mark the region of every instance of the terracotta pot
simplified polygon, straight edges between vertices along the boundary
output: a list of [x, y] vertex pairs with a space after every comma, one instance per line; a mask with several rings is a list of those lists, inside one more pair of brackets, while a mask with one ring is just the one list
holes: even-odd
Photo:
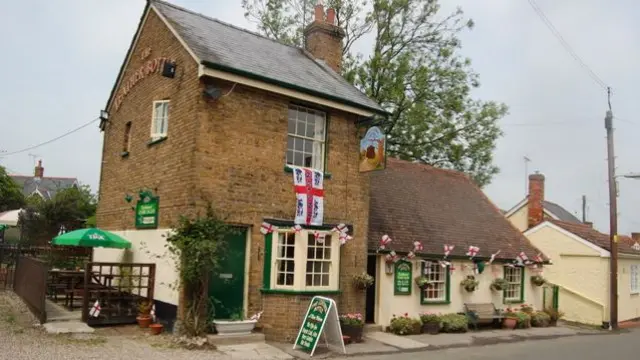
[[422, 333], [430, 334], [434, 335], [439, 333], [440, 329], [440, 324], [438, 323], [426, 323], [422, 325]]
[[515, 329], [517, 323], [517, 319], [513, 318], [505, 318], [503, 322], [504, 328], [509, 329]]
[[161, 333], [163, 329], [163, 325], [162, 324], [154, 323], [155, 324], [150, 324], [149, 326], [152, 335], [157, 335]]
[[152, 320], [151, 316], [147, 315], [139, 315], [136, 319], [141, 329], [142, 328], [148, 328], [152, 321]]
[[362, 340], [363, 330], [363, 326], [341, 325], [342, 333], [344, 335], [349, 337], [351, 341], [358, 343], [363, 341]]

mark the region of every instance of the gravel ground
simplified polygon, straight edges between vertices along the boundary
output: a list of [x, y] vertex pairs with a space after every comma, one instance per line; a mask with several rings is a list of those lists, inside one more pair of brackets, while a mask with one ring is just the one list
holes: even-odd
[[37, 322], [21, 300], [13, 293], [0, 291], [0, 360], [26, 360], [45, 359], [49, 360], [94, 359], [114, 360], [121, 359], [139, 359], [150, 358], [156, 360], [170, 359], [175, 360], [186, 360], [215, 359], [224, 360], [238, 358], [213, 350], [188, 350], [169, 346], [171, 342], [169, 336], [158, 336], [154, 337], [143, 335], [113, 335], [113, 331], [107, 330], [103, 331], [99, 330], [94, 334], [70, 335], [48, 335], [38, 326]]

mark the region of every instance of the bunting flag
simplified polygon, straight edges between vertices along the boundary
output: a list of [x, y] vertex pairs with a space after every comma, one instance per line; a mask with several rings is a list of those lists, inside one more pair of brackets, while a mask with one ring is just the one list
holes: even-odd
[[299, 225], [297, 224], [292, 227], [292, 230], [297, 234], [301, 233], [302, 229], [303, 228]]
[[349, 241], [353, 239], [351, 236], [345, 233], [341, 233], [339, 237], [340, 244], [343, 245], [347, 243]]
[[414, 253], [418, 253], [423, 251], [423, 246], [421, 242], [420, 241], [416, 241], [412, 244], [414, 245], [413, 251]]
[[321, 171], [304, 168], [294, 167], [293, 172], [294, 188], [296, 195], [296, 213], [294, 223], [299, 224], [321, 226], [323, 223], [323, 203], [324, 199], [323, 178], [323, 174]]
[[395, 252], [396, 251], [392, 251], [384, 257], [387, 263], [397, 262], [397, 256]]
[[153, 322], [156, 322], [156, 315], [155, 304], [153, 304], [151, 309], [150, 314], [152, 316]]
[[525, 263], [524, 262], [528, 260], [528, 259], [527, 255], [523, 252], [521, 252], [518, 254], [518, 258], [521, 262]]
[[327, 234], [316, 231], [314, 233], [314, 237], [317, 243], [322, 244], [324, 244], [326, 236], [326, 235]]
[[480, 249], [478, 248], [480, 247], [473, 246], [469, 246], [468, 252], [465, 254], [468, 256], [470, 256], [470, 259], [473, 259], [478, 253]]
[[264, 311], [261, 311], [257, 313], [250, 317], [250, 320], [260, 320], [261, 316], [263, 312]]
[[452, 252], [455, 247], [454, 245], [449, 245], [445, 244], [444, 247], [444, 258], [442, 259], [446, 259], [451, 252]]
[[534, 262], [539, 263], [543, 263], [544, 261], [542, 256], [540, 253], [538, 254], [533, 258]]
[[379, 246], [379, 250], [385, 250], [388, 245], [392, 240], [388, 235], [383, 235], [380, 241]]
[[446, 268], [447, 266], [451, 266], [451, 263], [447, 261], [441, 260], [437, 262], [439, 263], [439, 264], [442, 268]]
[[450, 266], [449, 265], [450, 274], [452, 274], [455, 269], [455, 267], [452, 262]]
[[260, 232], [264, 235], [268, 235], [266, 234], [272, 233], [278, 229], [274, 226], [266, 222], [263, 222], [261, 225]]
[[95, 317], [99, 317], [99, 316], [101, 309], [98, 299], [96, 301], [91, 309], [90, 308], [89, 314], [90, 316]]
[[346, 233], [344, 234], [348, 233], [348, 227], [344, 223], [340, 223], [342, 224], [339, 224], [332, 229], [333, 232], [337, 232], [341, 234]]
[[415, 254], [413, 251], [411, 251], [407, 254], [406, 258], [408, 259], [412, 259], [415, 258], [416, 255]]
[[501, 251], [502, 250], [498, 250], [496, 253], [492, 254], [491, 255], [489, 262], [489, 264], [492, 264], [495, 259], [497, 256]]
[[474, 261], [474, 273], [477, 274], [482, 274], [485, 268], [485, 262], [483, 261]]

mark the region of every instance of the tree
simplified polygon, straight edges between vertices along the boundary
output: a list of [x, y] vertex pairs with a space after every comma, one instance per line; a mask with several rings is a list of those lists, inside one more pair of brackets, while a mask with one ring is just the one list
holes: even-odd
[[[497, 121], [509, 111], [506, 105], [490, 101], [475, 100], [470, 92], [479, 86], [478, 75], [472, 70], [470, 60], [459, 55], [461, 44], [458, 37], [460, 31], [473, 28], [473, 22], [464, 18], [461, 9], [441, 19], [437, 18], [440, 7], [437, 0], [328, 0], [326, 6], [336, 8], [337, 25], [343, 27], [347, 33], [343, 48], [343, 76], [390, 112], [382, 126], [387, 135], [389, 155], [408, 160], [417, 160], [434, 166], [462, 171], [468, 174], [481, 186], [487, 185], [499, 170], [493, 163], [493, 153], [496, 141], [502, 134]], [[303, 24], [301, 16], [304, 2], [308, 8], [306, 13], [311, 14], [315, 2], [308, 0], [242, 0], [246, 18], [257, 22], [259, 31], [269, 37], [295, 45], [301, 45]], [[368, 34], [374, 35], [372, 53], [366, 57], [352, 52], [352, 44]]]
[[4, 167], [0, 166], [0, 212], [19, 209], [24, 206], [25, 202], [24, 196], [20, 187], [7, 173]]
[[84, 185], [78, 188], [72, 187], [58, 191], [52, 199], [39, 201], [31, 201], [27, 207], [25, 212], [20, 215], [20, 222], [23, 229], [23, 235], [26, 240], [30, 242], [39, 244], [46, 243], [58, 234], [63, 227], [65, 231], [70, 231], [85, 227], [87, 222], [95, 215], [97, 205], [96, 198], [88, 186]]

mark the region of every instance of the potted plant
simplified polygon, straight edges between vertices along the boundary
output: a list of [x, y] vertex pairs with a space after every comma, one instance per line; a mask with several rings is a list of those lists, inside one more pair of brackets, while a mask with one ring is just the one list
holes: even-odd
[[366, 289], [374, 284], [374, 278], [370, 275], [364, 272], [363, 273], [355, 275], [353, 278], [353, 280], [355, 287], [362, 290]]
[[551, 319], [550, 315], [542, 311], [538, 311], [531, 315], [531, 325], [534, 327], [548, 327], [550, 323], [550, 319]]
[[520, 307], [520, 311], [530, 315], [534, 313], [534, 309], [532, 305], [526, 304], [521, 304]]
[[431, 283], [426, 276], [420, 275], [415, 278], [415, 282], [418, 287], [422, 289], [424, 289], [429, 286], [431, 285]]
[[508, 283], [504, 278], [495, 278], [492, 282], [490, 286], [491, 289], [495, 291], [501, 291], [503, 290], [507, 287]]
[[150, 330], [152, 335], [158, 335], [162, 332], [163, 328], [163, 325], [159, 323], [153, 323], [149, 325]]
[[141, 300], [138, 305], [138, 315], [136, 319], [138, 323], [140, 328], [147, 328], [151, 324], [152, 318], [150, 314], [152, 306], [152, 302], [148, 300]]
[[548, 308], [543, 311], [550, 316], [549, 326], [555, 326], [557, 325], [557, 321], [564, 316], [564, 313], [558, 310], [556, 310], [552, 308]]
[[440, 330], [441, 323], [441, 319], [439, 315], [432, 313], [427, 312], [420, 314], [420, 318], [422, 322], [422, 332], [429, 334], [438, 334]]
[[465, 279], [461, 281], [461, 285], [466, 291], [471, 292], [475, 291], [478, 285], [479, 285], [479, 281], [475, 279], [476, 278], [472, 275], [468, 275]]
[[514, 309], [509, 308], [508, 307], [504, 313], [503, 328], [504, 326], [504, 328], [513, 330], [516, 327], [518, 318], [515, 311], [512, 310]]
[[409, 317], [407, 312], [403, 316], [397, 317], [394, 315], [392, 315], [391, 323], [389, 327], [389, 331], [397, 335], [413, 335], [420, 334], [422, 329], [422, 323], [420, 319], [414, 319]]
[[516, 327], [522, 329], [531, 327], [531, 315], [522, 311], [517, 311], [519, 312], [515, 312], [517, 322]]
[[542, 276], [538, 274], [531, 276], [530, 280], [532, 281], [530, 282], [537, 286], [541, 286], [545, 284], [546, 283], [546, 279]]
[[358, 343], [362, 341], [363, 330], [364, 326], [364, 322], [362, 314], [358, 313], [347, 313], [339, 316], [340, 324], [343, 336], [349, 336], [350, 340]]
[[258, 320], [254, 319], [245, 319], [242, 313], [242, 309], [231, 314], [230, 319], [228, 320], [214, 320], [213, 323], [218, 334], [221, 335], [246, 335], [251, 334]]

